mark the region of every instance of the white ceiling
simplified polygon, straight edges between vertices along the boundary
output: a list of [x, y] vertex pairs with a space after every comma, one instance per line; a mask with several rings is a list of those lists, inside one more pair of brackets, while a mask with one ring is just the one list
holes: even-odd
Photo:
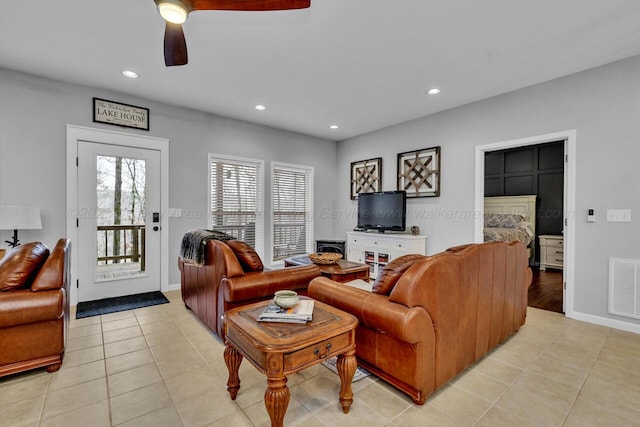
[[[128, 93], [154, 100], [334, 140], [339, 140], [625, 58], [640, 54], [640, 0], [313, 0], [310, 10], [271, 12], [240, 12], [200, 11], [192, 13], [184, 27], [189, 53], [188, 66], [165, 68], [163, 56], [164, 21], [159, 17], [153, 0], [86, 0], [28, 1], [4, 1], [0, 19], [0, 66], [71, 82]], [[141, 75], [136, 81], [122, 77], [122, 69], [133, 69]], [[426, 96], [425, 89], [438, 86], [443, 92], [436, 96]], [[253, 108], [258, 103], [268, 106], [262, 113]], [[339, 130], [329, 130], [331, 123], [340, 125]]]

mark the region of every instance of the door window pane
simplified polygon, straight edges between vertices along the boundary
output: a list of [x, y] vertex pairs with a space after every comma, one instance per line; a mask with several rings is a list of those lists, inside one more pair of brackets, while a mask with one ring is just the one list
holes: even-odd
[[96, 192], [97, 254], [96, 261], [98, 266], [95, 280], [108, 280], [144, 274], [145, 268], [145, 214], [146, 210], [145, 197], [145, 183], [146, 177], [144, 160], [121, 157], [105, 156], [96, 156]]

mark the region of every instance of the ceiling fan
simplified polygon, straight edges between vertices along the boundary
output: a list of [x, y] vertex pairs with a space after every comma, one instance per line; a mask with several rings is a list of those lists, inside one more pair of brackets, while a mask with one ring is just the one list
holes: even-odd
[[182, 26], [190, 12], [200, 10], [254, 11], [268, 11], [301, 9], [310, 7], [310, 0], [154, 0], [158, 8], [160, 14], [166, 22], [164, 41], [164, 48], [165, 66], [171, 66], [184, 65], [188, 63], [186, 42]]

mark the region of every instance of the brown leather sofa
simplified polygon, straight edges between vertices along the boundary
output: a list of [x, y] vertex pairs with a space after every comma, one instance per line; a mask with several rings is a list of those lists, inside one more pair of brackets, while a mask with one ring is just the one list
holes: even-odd
[[369, 292], [321, 277], [313, 280], [308, 289], [309, 296], [350, 313], [358, 318], [359, 325], [356, 331], [356, 354], [361, 365], [410, 396], [416, 404], [423, 404], [429, 395], [517, 331], [525, 322], [528, 296], [527, 291], [532, 279], [527, 249], [522, 243], [491, 242], [457, 247], [433, 256], [408, 255], [394, 260], [383, 269], [373, 286], [375, 292]]
[[37, 242], [20, 245], [8, 252], [0, 262], [0, 376], [46, 366], [49, 372], [56, 372], [62, 365], [69, 325], [69, 308], [70, 240], [60, 239], [51, 253], [44, 244]]
[[184, 303], [211, 329], [224, 339], [222, 316], [228, 309], [272, 298], [275, 291], [287, 289], [295, 290], [302, 295], [306, 295], [308, 286], [311, 280], [321, 274], [317, 265], [311, 265], [274, 270], [264, 270], [262, 262], [257, 254], [243, 242], [235, 240], [224, 242], [217, 240], [209, 240], [206, 244], [204, 256], [205, 260], [204, 265], [198, 265], [187, 261], [181, 257], [178, 258], [178, 265], [181, 272], [181, 290]]

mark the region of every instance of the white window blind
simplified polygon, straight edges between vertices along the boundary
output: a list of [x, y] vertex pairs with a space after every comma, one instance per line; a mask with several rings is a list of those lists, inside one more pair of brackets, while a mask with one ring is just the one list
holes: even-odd
[[264, 167], [262, 161], [229, 157], [219, 155], [209, 154], [210, 174], [210, 213], [209, 224], [211, 229], [222, 231], [235, 237], [245, 242], [251, 246], [262, 256], [264, 247], [263, 182]]
[[273, 162], [272, 167], [272, 197], [273, 261], [279, 261], [291, 256], [310, 252], [312, 247], [313, 231], [313, 214], [312, 210], [313, 190], [313, 168], [309, 167], [283, 164]]

